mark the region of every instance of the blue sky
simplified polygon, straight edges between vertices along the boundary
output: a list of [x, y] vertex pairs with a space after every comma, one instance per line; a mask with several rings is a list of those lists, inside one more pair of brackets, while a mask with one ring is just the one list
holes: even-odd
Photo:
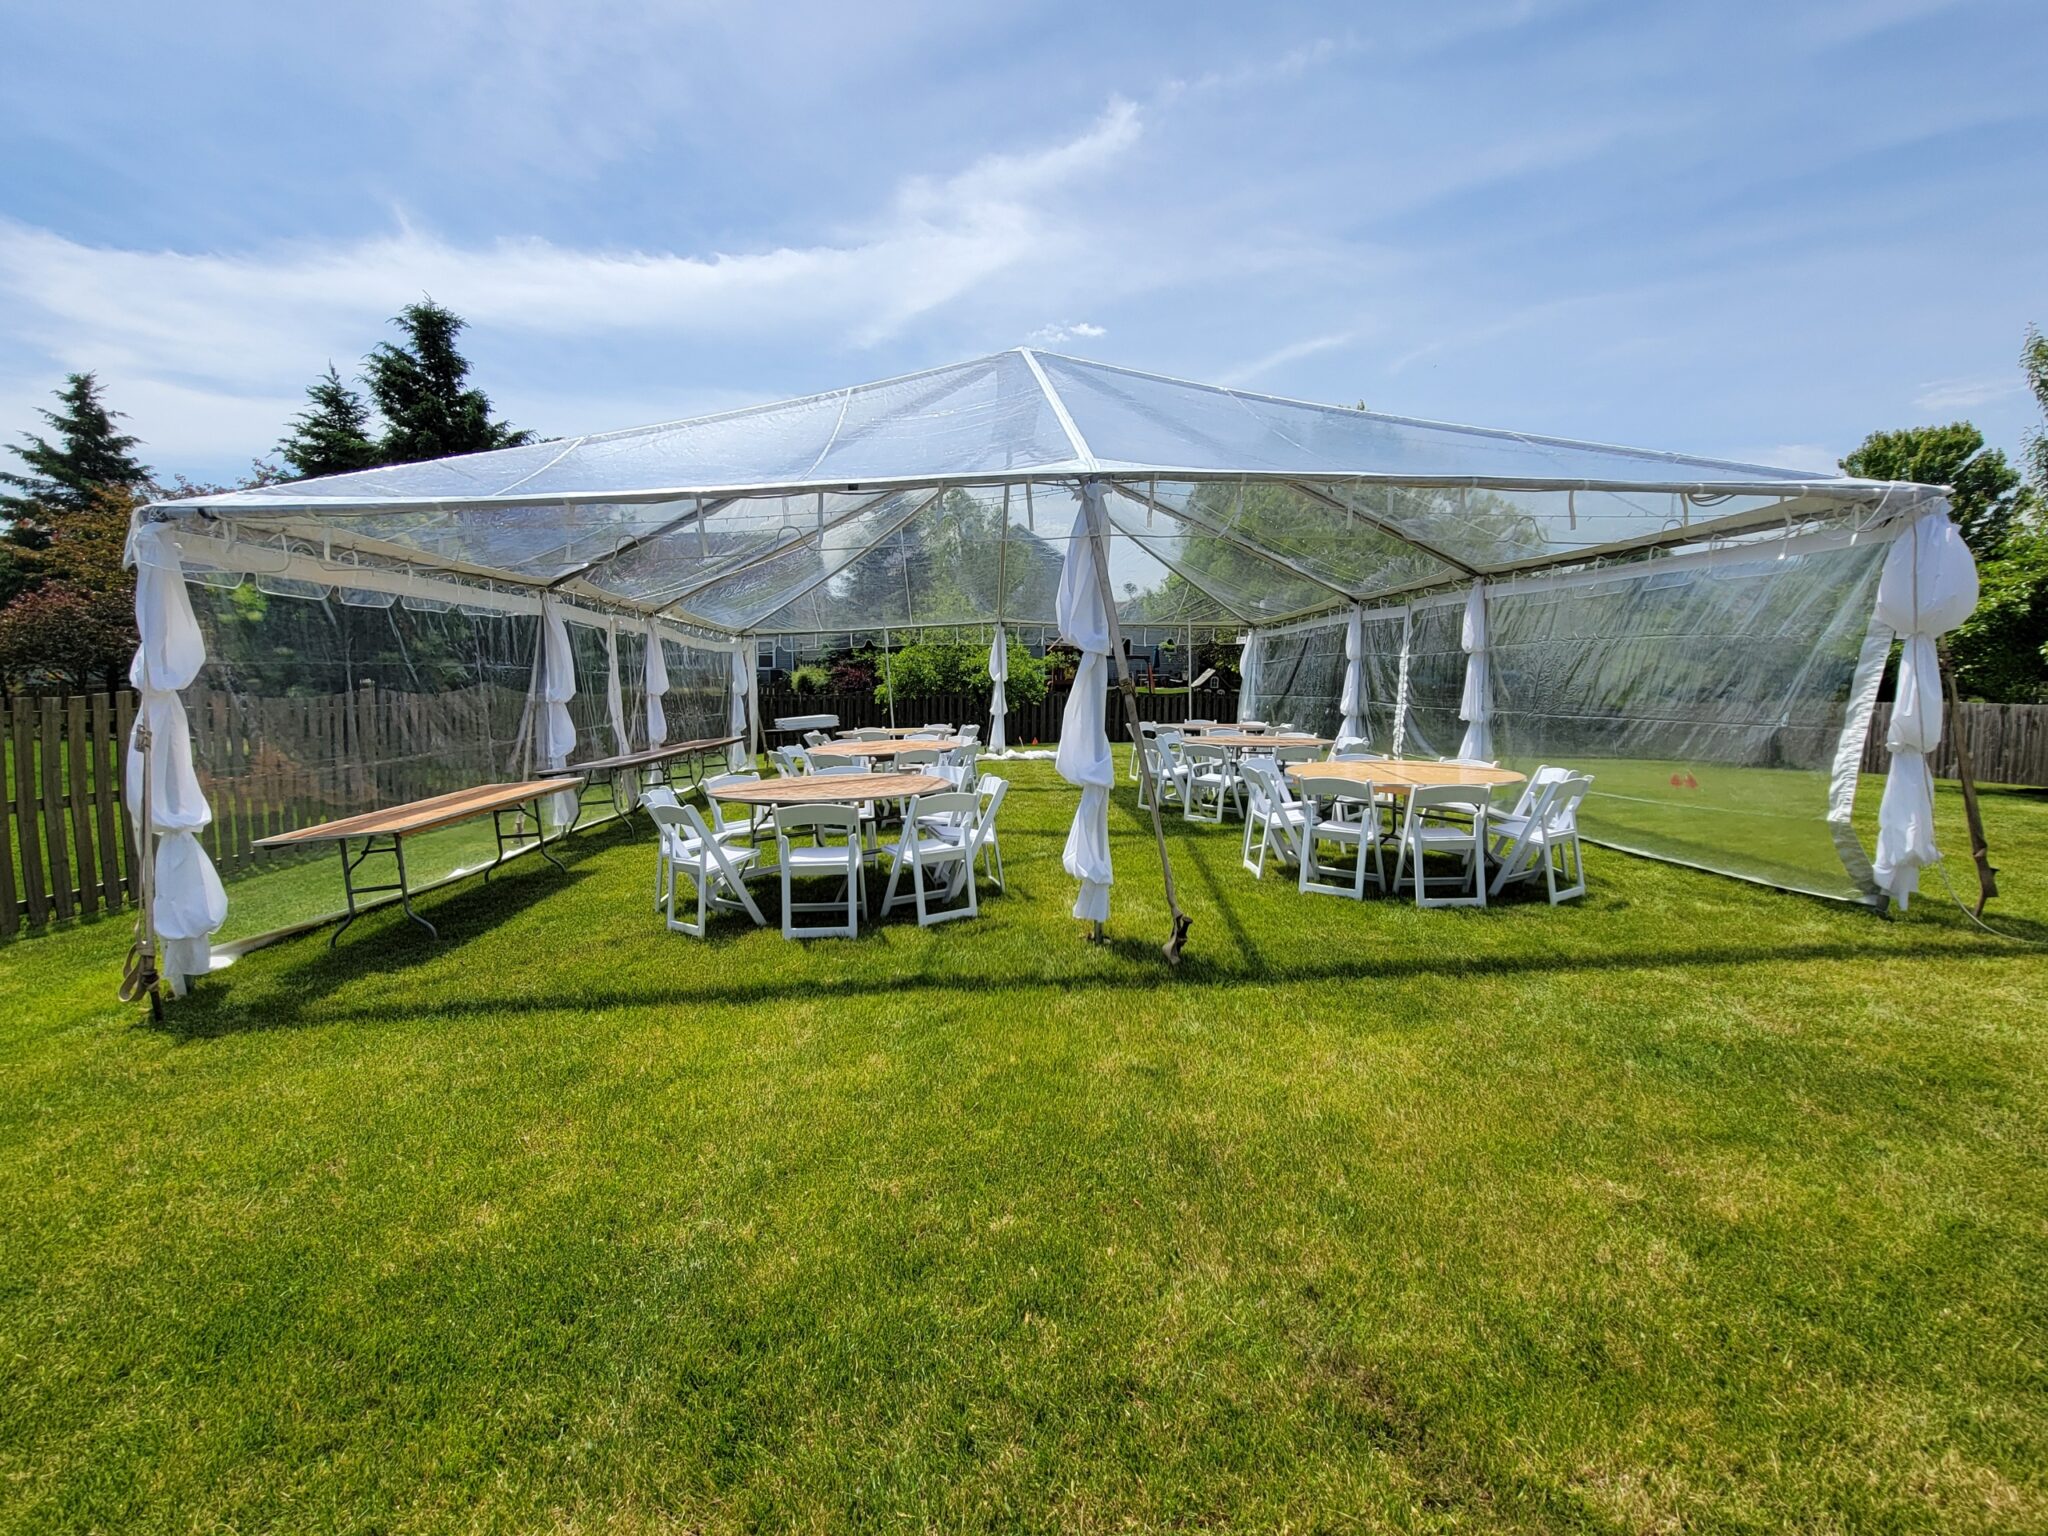
[[1969, 416], [2010, 452], [2033, 416], [2015, 365], [2026, 323], [2048, 323], [2047, 5], [2038, 0], [1473, 0], [1470, 4], [1042, 5], [545, 3], [53, 5], [0, 1], [0, 433], [11, 439], [66, 370], [97, 369], [160, 472], [224, 479], [267, 450], [330, 357], [348, 373], [397, 307], [425, 291], [469, 317], [477, 376], [514, 422], [552, 435], [635, 424], [832, 387], [1028, 342], [1141, 368], [1411, 414], [1812, 467], [1829, 463], [1873, 428]]

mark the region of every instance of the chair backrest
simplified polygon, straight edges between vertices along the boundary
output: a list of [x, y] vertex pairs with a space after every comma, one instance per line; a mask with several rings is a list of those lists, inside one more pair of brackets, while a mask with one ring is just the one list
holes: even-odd
[[799, 776], [802, 770], [798, 766], [790, 748], [770, 748], [769, 756], [779, 775], [785, 777]]
[[865, 776], [870, 772], [865, 765], [858, 763], [833, 763], [825, 765], [814, 766], [812, 777], [857, 775]]
[[965, 740], [972, 742], [979, 742], [982, 727], [978, 722], [962, 727], [959, 734]]
[[1415, 825], [1431, 810], [1449, 810], [1468, 811], [1473, 815], [1475, 835], [1483, 835], [1485, 817], [1489, 801], [1489, 788], [1482, 785], [1445, 784], [1413, 787], [1409, 790], [1406, 820], [1409, 826]]
[[1264, 757], [1247, 757], [1240, 762], [1240, 772], [1251, 792], [1251, 812], [1254, 817], [1261, 816], [1271, 809], [1286, 807], [1293, 802], [1283, 773], [1275, 761]]
[[1181, 743], [1181, 750], [1188, 759], [1200, 762], [1227, 762], [1230, 755], [1226, 748], [1197, 740]]
[[1276, 743], [1271, 749], [1271, 756], [1274, 761], [1280, 763], [1300, 763], [1317, 761], [1322, 749], [1313, 743]]
[[860, 816], [857, 808], [851, 805], [829, 804], [775, 806], [772, 815], [778, 841], [785, 843], [790, 832], [840, 833], [856, 844], [860, 837]]
[[1515, 804], [1511, 813], [1516, 816], [1528, 816], [1533, 814], [1538, 807], [1542, 791], [1566, 778], [1571, 777], [1570, 770], [1546, 764], [1538, 766], [1530, 776]]
[[645, 803], [649, 814], [659, 831], [678, 837], [686, 835], [689, 825], [683, 814], [683, 807], [671, 796], [666, 804], [649, 799]]
[[921, 794], [912, 797], [905, 815], [905, 826], [913, 826], [926, 819], [953, 818], [960, 825], [969, 825], [980, 813], [980, 799], [974, 791], [953, 790]]
[[1348, 747], [1340, 750], [1332, 750], [1328, 760], [1333, 762], [1388, 761], [1387, 755], [1368, 750], [1361, 747]]
[[1260, 720], [1250, 719], [1242, 719], [1237, 722], [1238, 729], [1245, 732], [1255, 734], [1263, 732], [1269, 729], [1268, 723]]
[[884, 728], [857, 728], [842, 733], [842, 739], [857, 742], [883, 740], [890, 738], [891, 732]]
[[920, 734], [931, 733], [936, 733], [942, 736], [949, 736], [953, 734], [954, 727], [949, 723], [932, 723], [928, 722], [920, 729]]
[[1211, 726], [1217, 724], [1215, 720], [1206, 718], [1186, 717], [1181, 723], [1190, 728]]
[[894, 755], [894, 762], [897, 767], [906, 768], [930, 765], [937, 763], [943, 754], [938, 749], [916, 748], [903, 751]]
[[923, 740], [946, 739], [950, 736], [950, 728], [938, 727], [940, 728], [925, 728], [909, 733], [907, 740]]
[[1336, 775], [1305, 773], [1292, 776], [1295, 792], [1305, 800], [1321, 803], [1343, 800], [1371, 802], [1374, 792], [1370, 783]]
[[645, 787], [641, 793], [642, 802], [650, 811], [659, 806], [676, 807], [679, 803], [673, 789], [666, 784]]
[[1563, 833], [1576, 831], [1576, 814], [1593, 781], [1592, 776], [1567, 775], [1552, 783], [1547, 801], [1541, 807], [1541, 818], [1546, 830]]
[[826, 745], [830, 738], [822, 730], [810, 730], [803, 733], [803, 739], [806, 746], [813, 747]]
[[974, 794], [980, 809], [974, 825], [973, 844], [977, 846], [993, 834], [997, 815], [1010, 787], [1008, 780], [988, 774], [981, 779]]
[[[722, 830], [733, 824], [728, 819], [726, 804], [717, 798], [715, 793], [718, 789], [738, 784], [757, 784], [761, 782], [761, 775], [752, 771], [712, 776], [704, 780], [702, 784], [715, 824]], [[744, 808], [737, 808], [733, 817], [741, 826], [751, 823], [751, 812]]]

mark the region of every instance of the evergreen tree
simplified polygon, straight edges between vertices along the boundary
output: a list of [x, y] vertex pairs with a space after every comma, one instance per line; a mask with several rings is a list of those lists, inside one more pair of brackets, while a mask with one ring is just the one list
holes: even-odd
[[404, 463], [520, 445], [533, 436], [492, 418], [490, 400], [481, 389], [466, 385], [470, 365], [454, 345], [465, 321], [428, 298], [405, 307], [393, 321], [405, 334], [404, 343], [382, 343], [365, 359], [365, 383], [386, 427], [379, 451], [382, 463]]
[[28, 549], [46, 546], [50, 529], [68, 513], [86, 509], [106, 490], [131, 491], [145, 482], [149, 473], [131, 453], [140, 440], [115, 429], [121, 414], [107, 409], [93, 373], [70, 374], [65, 387], [57, 392], [60, 409], [39, 412], [55, 431], [56, 442], [35, 434], [24, 434], [20, 444], [10, 450], [21, 461], [25, 472], [0, 472], [0, 484], [16, 487], [19, 494], [0, 495], [0, 513], [10, 520], [9, 540]]
[[383, 462], [377, 442], [370, 435], [370, 411], [360, 395], [343, 383], [331, 361], [325, 375], [307, 389], [308, 407], [292, 420], [289, 433], [277, 443], [278, 452], [301, 478], [338, 474], [373, 467]]

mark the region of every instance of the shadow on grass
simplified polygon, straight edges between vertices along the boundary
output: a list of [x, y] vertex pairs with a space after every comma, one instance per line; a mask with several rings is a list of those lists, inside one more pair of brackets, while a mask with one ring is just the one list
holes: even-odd
[[[1869, 960], [1870, 945], [1851, 941], [1675, 946], [1602, 953], [1559, 952], [1445, 956], [1438, 954], [1348, 956], [1317, 963], [1272, 966], [1261, 961], [1231, 966], [1192, 952], [1171, 974], [1164, 969], [1157, 941], [1113, 936], [1100, 949], [1127, 966], [1112, 974], [956, 972], [764, 979], [690, 988], [692, 1006], [750, 1006], [996, 990], [1017, 994], [1152, 993], [1163, 987], [1203, 988], [1403, 981], [1417, 977], [1512, 978], [1571, 972], [1594, 973], [1745, 968], [1793, 963]], [[308, 1007], [344, 983], [361, 979], [361, 969], [343, 956], [327, 954], [291, 975], [292, 993], [254, 1008], [237, 1005], [226, 988], [172, 1011], [164, 1028], [180, 1040], [198, 1040], [254, 1031], [340, 1024], [405, 1022], [427, 1012], [449, 1020], [476, 1017], [673, 1007], [679, 999], [674, 985], [579, 990], [571, 1001], [553, 993], [485, 993], [320, 1010]], [[433, 957], [436, 948], [422, 933], [417, 944], [392, 945], [386, 969]], [[1942, 960], [2001, 960], [2014, 958], [2013, 949], [1987, 946], [1943, 952]]]

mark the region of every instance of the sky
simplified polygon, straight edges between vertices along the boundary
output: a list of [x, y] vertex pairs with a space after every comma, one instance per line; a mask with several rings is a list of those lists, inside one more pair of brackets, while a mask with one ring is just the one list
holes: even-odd
[[268, 453], [330, 359], [349, 375], [402, 305], [425, 293], [465, 315], [475, 376], [513, 424], [558, 436], [670, 419], [864, 381], [1024, 344], [1195, 379], [1406, 414], [1808, 468], [1829, 468], [1870, 430], [1968, 417], [2011, 454], [2037, 416], [2016, 364], [2027, 324], [2048, 325], [2048, 5], [2039, 0], [1474, 0], [1457, 3], [1024, 5], [373, 0], [333, 5], [0, 2], [0, 437], [12, 442], [68, 371], [95, 370], [159, 475], [228, 482]]

